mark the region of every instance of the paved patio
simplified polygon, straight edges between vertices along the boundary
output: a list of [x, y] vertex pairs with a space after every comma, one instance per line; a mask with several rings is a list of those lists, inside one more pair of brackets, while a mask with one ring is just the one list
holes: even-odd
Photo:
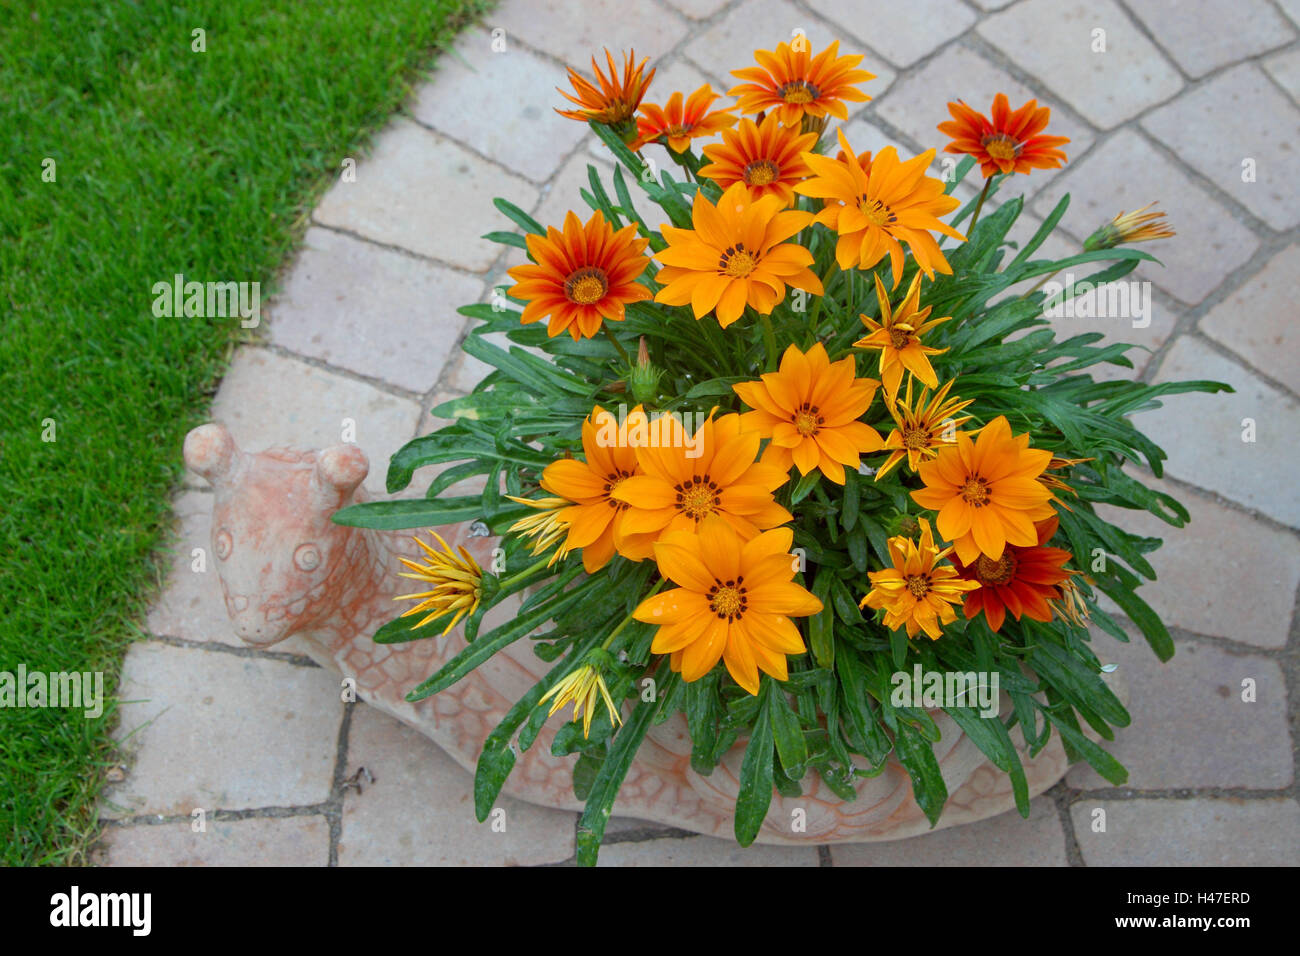
[[[1084, 766], [1036, 802], [1029, 822], [1014, 814], [896, 844], [748, 849], [627, 819], [611, 824], [601, 864], [953, 865], [1296, 864], [1300, 827], [1295, 774], [1300, 637], [1294, 612], [1300, 573], [1300, 504], [1294, 443], [1300, 432], [1300, 313], [1294, 299], [1300, 268], [1300, 191], [1294, 187], [1300, 132], [1300, 0], [920, 0], [845, 4], [836, 0], [507, 0], [459, 45], [357, 163], [355, 182], [338, 182], [314, 212], [301, 252], [284, 276], [256, 342], [239, 347], [211, 411], [245, 449], [336, 444], [346, 418], [373, 463], [368, 485], [380, 492], [388, 455], [428, 425], [431, 406], [470, 389], [485, 368], [457, 351], [467, 324], [455, 307], [488, 299], [512, 259], [477, 235], [507, 226], [490, 202], [502, 195], [551, 224], [576, 207], [588, 162], [607, 169], [609, 160], [584, 126], [555, 116], [566, 63], [583, 66], [594, 49], [634, 47], [660, 67], [649, 100], [708, 82], [725, 91], [731, 70], [802, 28], [817, 50], [834, 37], [877, 75], [846, 131], [858, 151], [895, 143], [906, 156], [943, 142], [934, 128], [957, 96], [983, 109], [1002, 90], [1016, 103], [1035, 95], [1053, 109], [1052, 131], [1073, 137], [1065, 170], [1016, 178], [1028, 201], [1024, 235], [1069, 190], [1064, 236], [1044, 251], [1069, 252], [1104, 219], [1159, 198], [1179, 236], [1147, 247], [1166, 264], [1138, 272], [1154, 284], [1154, 320], [1143, 330], [1115, 320], [1060, 320], [1144, 345], [1143, 379], [1215, 378], [1233, 384], [1235, 395], [1181, 397], [1140, 421], [1170, 455], [1167, 484], [1194, 516], [1153, 560], [1161, 579], [1143, 591], [1176, 633], [1178, 656], [1162, 667], [1139, 638], [1127, 647], [1099, 634], [1103, 656], [1118, 662], [1131, 691], [1134, 721], [1111, 748], [1132, 772], [1129, 786], [1114, 789]], [[576, 815], [506, 801], [507, 833], [474, 823], [471, 777], [430, 742], [366, 705], [340, 703], [338, 682], [287, 642], [268, 653], [245, 648], [230, 630], [215, 574], [191, 571], [191, 549], [209, 547], [210, 490], [195, 476], [177, 496], [173, 568], [125, 664], [119, 737], [124, 755], [102, 809], [108, 823], [96, 856], [104, 864], [554, 864], [573, 859]], [[1107, 811], [1106, 833], [1090, 828], [1097, 807]], [[194, 809], [206, 812], [206, 833], [191, 830]], [[504, 30], [505, 51], [493, 52], [492, 30]], [[1241, 700], [1245, 680], [1256, 682], [1257, 700]], [[1256, 441], [1241, 439], [1246, 418], [1255, 420]], [[1160, 535], [1162, 524], [1147, 519], [1135, 527]]]

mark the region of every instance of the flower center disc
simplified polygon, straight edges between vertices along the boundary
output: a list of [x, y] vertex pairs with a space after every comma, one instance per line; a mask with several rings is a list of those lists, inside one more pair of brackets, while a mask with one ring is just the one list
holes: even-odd
[[930, 589], [930, 582], [928, 576], [924, 575], [911, 575], [906, 578], [906, 583], [909, 591], [915, 598], [919, 599], [925, 596]]
[[985, 555], [981, 554], [976, 563], [976, 575], [982, 585], [999, 585], [1004, 584], [1014, 576], [1016, 568], [1016, 560], [1010, 549], [1006, 547], [1001, 558], [995, 561]]
[[584, 267], [570, 274], [564, 283], [565, 293], [568, 299], [575, 304], [590, 305], [601, 300], [608, 290], [608, 282], [605, 272], [597, 267]]
[[780, 167], [770, 159], [759, 159], [748, 164], [744, 170], [743, 179], [746, 184], [752, 186], [763, 186], [775, 182], [780, 176]]
[[982, 507], [988, 503], [989, 485], [982, 477], [968, 477], [961, 490], [961, 496], [963, 500], [975, 507]]
[[686, 515], [697, 521], [717, 510], [718, 492], [717, 485], [706, 476], [695, 476], [689, 482], [675, 486], [677, 507]]
[[889, 329], [889, 333], [892, 347], [901, 350], [908, 346], [911, 341], [912, 335], [909, 331], [895, 327]]
[[691, 132], [693, 127], [685, 124], [671, 125], [665, 129], [664, 133], [667, 137], [672, 138], [687, 137]]
[[719, 273], [732, 278], [744, 278], [751, 274], [757, 266], [757, 256], [745, 249], [743, 243], [738, 243], [733, 247], [729, 247], [723, 252], [719, 262]]
[[1018, 154], [1020, 147], [1018, 141], [1004, 133], [998, 133], [983, 138], [981, 142], [989, 156], [997, 160], [1004, 161], [1013, 160]]
[[869, 200], [864, 196], [859, 199], [858, 209], [867, 219], [870, 224], [877, 227], [882, 227], [896, 223], [896, 218], [889, 206], [878, 200]]
[[606, 476], [606, 482], [604, 486], [604, 491], [607, 503], [613, 508], [619, 512], [630, 506], [625, 502], [620, 501], [613, 498], [613, 493], [624, 480], [631, 475], [627, 472], [620, 471]]
[[820, 426], [824, 424], [825, 420], [817, 407], [804, 404], [797, 410], [793, 419], [793, 423], [800, 434], [804, 436], [809, 437], [816, 434]]
[[906, 449], [911, 450], [920, 450], [930, 448], [931, 440], [929, 433], [925, 430], [920, 428], [905, 428], [903, 432], [903, 444]]
[[739, 586], [740, 581], [716, 582], [710, 590], [710, 609], [720, 618], [733, 620], [742, 616], [747, 607], [746, 589]]
[[797, 104], [806, 104], [817, 99], [820, 94], [816, 86], [803, 80], [797, 80], [784, 84], [778, 91], [780, 96], [786, 103]]

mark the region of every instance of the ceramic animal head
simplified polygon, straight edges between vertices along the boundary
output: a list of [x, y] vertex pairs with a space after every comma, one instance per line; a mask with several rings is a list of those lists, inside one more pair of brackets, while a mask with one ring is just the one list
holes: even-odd
[[364, 453], [356, 445], [342, 444], [319, 452], [273, 449], [254, 454], [241, 453], [225, 426], [210, 423], [191, 430], [183, 446], [186, 466], [209, 480], [214, 490], [212, 545], [230, 619], [244, 642], [261, 647], [272, 645], [297, 632], [310, 629], [336, 610], [342, 596], [365, 566], [366, 548], [359, 531], [332, 523], [331, 514], [354, 501], [370, 466]]

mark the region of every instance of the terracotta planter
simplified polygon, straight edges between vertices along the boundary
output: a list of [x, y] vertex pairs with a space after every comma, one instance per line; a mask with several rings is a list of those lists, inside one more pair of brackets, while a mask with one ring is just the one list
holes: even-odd
[[[359, 697], [430, 737], [472, 773], [482, 744], [507, 711], [551, 666], [534, 655], [530, 640], [522, 639], [434, 698], [410, 705], [404, 695], [464, 647], [463, 630], [406, 644], [376, 645], [369, 637], [397, 612], [392, 598], [404, 581], [396, 576], [397, 556], [414, 552], [409, 532], [383, 533], [334, 525], [329, 518], [338, 508], [366, 497], [360, 486], [369, 465], [357, 446], [341, 445], [322, 452], [275, 450], [254, 454], [240, 453], [223, 426], [207, 425], [190, 432], [184, 449], [187, 465], [210, 480], [214, 489], [213, 543], [228, 611], [237, 632], [252, 646], [268, 647], [296, 633], [318, 663], [356, 681]], [[709, 777], [692, 771], [687, 723], [679, 713], [648, 733], [614, 805], [614, 813], [730, 839], [743, 747], [735, 747]], [[758, 843], [867, 842], [902, 838], [929, 831], [929, 824], [912, 797], [908, 773], [893, 759], [879, 776], [859, 781], [859, 799], [846, 804], [813, 774], [804, 779], [805, 794], [795, 800], [775, 795]], [[938, 826], [959, 825], [1002, 813], [1015, 806], [1010, 784], [944, 712], [933, 711], [942, 736], [935, 750], [951, 797]], [[551, 739], [563, 720], [557, 714], [518, 761], [504, 789], [507, 794], [539, 805], [574, 810], [582, 808], [571, 787], [572, 758], [551, 755]], [[1057, 738], [1035, 760], [1024, 759], [1031, 796], [1042, 792], [1062, 777], [1068, 764]], [[496, 539], [472, 536], [469, 522], [439, 529], [450, 544], [463, 544], [486, 567]], [[485, 617], [483, 632], [517, 612], [517, 597], [497, 606]], [[797, 833], [791, 824], [800, 817], [807, 825]]]

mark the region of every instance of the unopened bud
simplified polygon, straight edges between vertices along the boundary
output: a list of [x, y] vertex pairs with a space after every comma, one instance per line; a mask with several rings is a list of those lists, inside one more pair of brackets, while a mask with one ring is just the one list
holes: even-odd
[[636, 361], [629, 371], [628, 382], [632, 396], [638, 403], [653, 404], [658, 395], [658, 383], [663, 373], [650, 360], [645, 336], [641, 336]]

